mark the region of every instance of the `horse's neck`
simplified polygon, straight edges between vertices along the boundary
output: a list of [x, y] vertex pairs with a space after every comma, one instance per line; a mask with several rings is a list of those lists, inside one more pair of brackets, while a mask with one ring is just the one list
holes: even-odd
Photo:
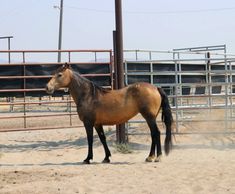
[[78, 105], [78, 103], [83, 103], [80, 101], [83, 101], [85, 97], [86, 97], [88, 92], [90, 92], [89, 83], [88, 81], [84, 79], [79, 75], [74, 74], [69, 85], [69, 89], [70, 93], [71, 94], [73, 98], [75, 103]]

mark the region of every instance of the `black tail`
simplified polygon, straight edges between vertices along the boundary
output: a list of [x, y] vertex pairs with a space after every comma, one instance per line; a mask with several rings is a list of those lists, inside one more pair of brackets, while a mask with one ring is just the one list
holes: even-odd
[[166, 135], [164, 147], [166, 155], [168, 155], [172, 147], [172, 129], [173, 119], [171, 109], [168, 98], [166, 94], [163, 90], [164, 89], [158, 88], [158, 90], [162, 98], [161, 104], [162, 110], [162, 120], [165, 124], [166, 128]]

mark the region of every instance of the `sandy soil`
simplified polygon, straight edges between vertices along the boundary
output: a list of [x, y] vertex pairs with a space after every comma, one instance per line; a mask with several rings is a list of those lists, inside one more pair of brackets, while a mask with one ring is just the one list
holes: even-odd
[[[111, 164], [102, 164], [101, 162], [104, 156], [104, 151], [95, 133], [94, 152], [94, 159], [91, 165], [84, 165], [80, 162], [86, 157], [87, 151], [87, 144], [84, 129], [65, 129], [46, 131], [16, 132], [4, 133], [0, 133], [0, 193], [9, 194], [21, 194], [31, 193], [44, 194], [71, 194], [75, 193], [88, 194], [110, 193], [137, 194], [165, 194], [216, 193], [220, 194], [227, 193], [235, 193], [235, 134], [211, 134], [177, 135], [174, 148], [169, 156], [163, 156], [161, 162], [155, 163], [145, 163], [144, 161], [149, 152], [150, 146], [150, 135], [133, 135], [129, 137], [131, 153], [127, 154], [118, 153], [115, 144], [115, 132], [114, 128], [106, 128], [107, 139], [112, 153]], [[137, 132], [147, 132], [144, 126], [134, 129]]]

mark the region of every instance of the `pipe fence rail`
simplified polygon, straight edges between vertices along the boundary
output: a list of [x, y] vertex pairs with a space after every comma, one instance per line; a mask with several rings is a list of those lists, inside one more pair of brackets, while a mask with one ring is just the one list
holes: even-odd
[[[218, 131], [235, 132], [235, 107], [234, 103], [235, 85], [234, 83], [235, 79], [235, 55], [226, 53], [226, 45], [220, 45], [218, 46], [212, 46], [180, 49], [176, 49], [172, 51], [154, 51], [128, 50], [126, 56], [132, 52], [132, 57], [128, 57], [124, 64], [125, 68], [125, 81], [126, 85], [139, 81], [145, 81], [163, 88], [168, 95], [170, 100], [176, 125], [176, 133], [184, 133], [185, 131], [181, 129], [190, 124], [189, 127], [193, 128], [193, 123], [204, 123], [200, 127], [205, 127], [204, 132], [211, 128], [215, 128], [214, 132]], [[133, 119], [127, 123], [127, 130], [131, 129], [131, 125], [135, 123], [141, 123], [145, 120]], [[154, 60], [153, 53], [157, 53], [156, 57]], [[134, 134], [136, 133], [131, 133], [127, 131], [128, 134]], [[210, 125], [213, 123], [218, 126]], [[162, 58], [161, 54], [164, 54]]]
[[[75, 104], [68, 93], [61, 90], [53, 97], [47, 95], [45, 91], [45, 84], [51, 77], [52, 72], [65, 62], [71, 63], [72, 68], [81, 70], [83, 76], [94, 81], [97, 81], [99, 85], [104, 83], [103, 87], [113, 88], [113, 83], [112, 50], [10, 50], [2, 50], [0, 53], [0, 82], [0, 120], [1, 124], [0, 128], [0, 132], [24, 131], [29, 130], [43, 130], [64, 128], [79, 127], [83, 126], [78, 121]], [[57, 54], [61, 52], [61, 62], [57, 63]], [[12, 57], [8, 61], [8, 56]]]
[[[225, 44], [216, 46], [177, 49], [170, 51], [128, 50], [124, 51], [124, 77], [126, 85], [139, 81], [143, 81], [148, 82], [163, 88], [169, 97], [173, 112], [176, 125], [176, 133], [183, 133], [187, 132], [184, 128], [190, 125], [192, 129], [191, 133], [200, 132], [200, 129], [194, 128], [194, 123], [200, 123], [200, 128], [206, 128], [204, 132], [210, 132], [208, 128], [219, 128], [212, 131], [215, 133], [222, 131], [227, 133], [235, 131], [235, 111], [234, 107], [235, 79], [235, 55], [227, 53]], [[0, 68], [12, 68], [12, 72], [9, 74], [0, 73], [0, 78], [1, 82], [18, 84], [20, 88], [13, 87], [7, 88], [0, 84], [0, 132], [13, 131], [57, 129], [58, 128], [81, 127], [82, 125], [78, 121], [75, 105], [69, 94], [61, 90], [53, 97], [46, 95], [44, 87], [34, 87], [34, 80], [41, 82], [46, 82], [51, 78], [51, 74], [37, 73], [35, 76], [27, 73], [35, 67], [40, 67], [45, 73], [44, 69], [64, 64], [64, 62], [69, 62], [73, 67], [82, 66], [82, 75], [94, 81], [107, 78], [105, 87], [113, 88], [114, 78], [112, 55], [112, 50], [22, 50], [8, 51], [0, 51]], [[132, 119], [127, 124], [127, 134], [132, 134], [131, 129], [134, 124], [144, 122], [140, 119]], [[93, 65], [94, 70], [101, 66], [107, 67], [104, 72], [99, 70], [95, 73], [89, 70], [89, 65]], [[61, 63], [56, 63], [58, 53], [61, 53]], [[19, 72], [13, 72], [19, 67]], [[8, 60], [9, 55], [11, 57], [9, 62]], [[215, 123], [216, 127], [211, 124]]]

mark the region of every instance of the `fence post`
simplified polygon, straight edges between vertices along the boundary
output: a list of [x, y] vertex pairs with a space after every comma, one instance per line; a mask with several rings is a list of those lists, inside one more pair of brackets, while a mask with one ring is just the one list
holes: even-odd
[[[123, 41], [122, 22], [122, 5], [121, 0], [115, 0], [115, 8], [116, 28], [116, 32], [114, 33], [115, 37], [114, 38], [115, 42], [114, 43], [115, 47], [114, 52], [115, 50], [115, 66], [116, 66], [115, 70], [116, 70], [115, 74], [116, 76], [118, 89], [120, 89], [124, 87], [124, 77], [123, 58]], [[116, 126], [117, 134], [117, 142], [120, 143], [126, 143], [125, 124], [120, 124]]]

